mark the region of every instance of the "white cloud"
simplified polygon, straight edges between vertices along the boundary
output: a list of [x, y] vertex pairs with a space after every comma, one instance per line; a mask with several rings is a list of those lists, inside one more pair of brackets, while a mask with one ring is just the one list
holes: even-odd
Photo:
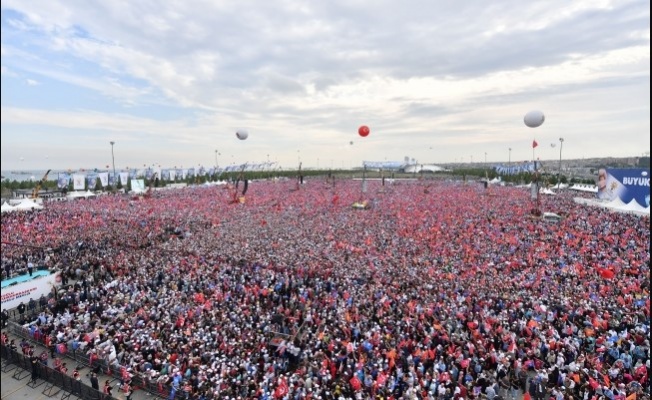
[[[564, 1], [525, 4], [514, 0], [485, 4], [445, 0], [396, 2], [338, 1], [322, 3], [288, 0], [269, 4], [251, 1], [219, 3], [198, 0], [172, 3], [151, 1], [133, 2], [33, 1], [3, 0], [2, 79], [20, 76], [27, 82], [37, 82], [40, 99], [66, 95], [59, 91], [48, 92], [49, 80], [88, 91], [115, 103], [120, 112], [108, 111], [87, 98], [67, 98], [59, 107], [40, 109], [27, 103], [4, 109], [2, 119], [3, 128], [37, 125], [48, 131], [73, 135], [79, 130], [135, 134], [134, 142], [146, 137], [162, 137], [160, 146], [148, 146], [148, 151], [160, 151], [171, 142], [211, 141], [217, 131], [231, 133], [240, 126], [250, 127], [252, 136], [247, 143], [254, 153], [276, 152], [292, 161], [294, 155], [288, 147], [304, 147], [302, 153], [329, 154], [336, 160], [343, 145], [349, 157], [382, 158], [395, 151], [400, 154], [434, 148], [448, 148], [437, 157], [449, 162], [467, 152], [485, 153], [488, 145], [494, 154], [523, 142], [522, 115], [532, 108], [544, 109], [549, 118], [542, 128], [526, 134], [559, 136], [551, 131], [565, 129], [569, 157], [574, 151], [572, 144], [587, 136], [583, 126], [595, 127], [592, 133], [619, 146], [578, 146], [575, 156], [613, 152], [626, 153], [650, 144], [644, 129], [649, 129], [649, 4], [641, 0], [568, 3]], [[373, 124], [372, 135], [353, 151], [346, 145], [360, 123]], [[10, 138], [9, 130], [3, 129], [3, 143]]]

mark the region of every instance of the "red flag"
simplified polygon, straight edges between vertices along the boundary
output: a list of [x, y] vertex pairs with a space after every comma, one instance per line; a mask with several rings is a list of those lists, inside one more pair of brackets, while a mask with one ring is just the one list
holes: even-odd
[[606, 269], [598, 268], [598, 272], [602, 278], [607, 279], [613, 279], [615, 275], [615, 274], [612, 270]]
[[361, 381], [354, 375], [350, 380], [349, 382], [354, 391], [357, 391], [361, 389]]
[[535, 140], [533, 140], [532, 144], [532, 148], [536, 148], [538, 145], [537, 141]]
[[287, 383], [283, 378], [279, 379], [278, 385], [275, 391], [275, 397], [280, 399], [281, 398], [285, 396], [289, 392], [289, 388]]
[[594, 379], [590, 377], [589, 378], [589, 384], [594, 390], [598, 388], [600, 386], [598, 382]]

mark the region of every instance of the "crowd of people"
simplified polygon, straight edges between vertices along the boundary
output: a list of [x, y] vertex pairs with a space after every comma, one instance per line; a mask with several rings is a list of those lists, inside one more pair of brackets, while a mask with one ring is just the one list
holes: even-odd
[[[22, 323], [51, 344], [87, 354], [90, 361], [122, 369], [124, 382], [135, 376], [156, 384], [170, 399], [510, 399], [530, 398], [631, 400], [649, 397], [650, 259], [650, 219], [574, 203], [573, 192], [541, 197], [539, 208], [564, 216], [557, 224], [532, 217], [530, 193], [522, 189], [446, 181], [378, 182], [313, 180], [297, 187], [291, 182], [252, 182], [245, 201], [232, 202], [231, 188], [195, 187], [157, 192], [146, 198], [117, 195], [50, 204], [42, 211], [2, 215], [2, 267], [22, 269], [27, 261], [61, 272], [68, 281], [38, 314], [25, 313]], [[367, 209], [352, 209], [351, 204], [364, 200], [370, 205]]]

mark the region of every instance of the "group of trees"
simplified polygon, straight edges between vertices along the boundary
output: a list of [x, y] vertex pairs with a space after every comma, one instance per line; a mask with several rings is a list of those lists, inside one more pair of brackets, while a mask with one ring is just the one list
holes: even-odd
[[[242, 173], [242, 178], [252, 180], [279, 178], [296, 179], [300, 177], [330, 176], [339, 177], [360, 177], [365, 176], [370, 178], [391, 177], [399, 178], [416, 176], [423, 177], [427, 176], [440, 177], [455, 177], [459, 179], [480, 179], [484, 178], [493, 179], [499, 175], [495, 170], [482, 168], [461, 168], [450, 171], [433, 173], [425, 172], [416, 174], [399, 172], [371, 170], [364, 171], [360, 169], [354, 170], [339, 170], [335, 171], [319, 169], [301, 170], [290, 170], [230, 172], [226, 173], [182, 178], [178, 177], [173, 181], [162, 180], [157, 177], [153, 181], [143, 178], [145, 186], [162, 187], [172, 183], [201, 184], [212, 181], [221, 180], [236, 180]], [[25, 190], [32, 189], [40, 182], [36, 181], [12, 181], [2, 180], [1, 185], [3, 197], [17, 190]], [[513, 175], [500, 175], [502, 181], [517, 184], [531, 182], [532, 174], [527, 172]], [[92, 191], [109, 191], [123, 189], [122, 183], [118, 180], [117, 185], [103, 187], [98, 177], [95, 182], [95, 186], [86, 188]], [[541, 177], [543, 184], [556, 185], [558, 177], [554, 172], [548, 174], [544, 172]], [[574, 178], [569, 180], [566, 176], [561, 175], [560, 179], [562, 183], [571, 183], [593, 184], [595, 180]], [[49, 180], [41, 184], [41, 190], [55, 191], [59, 189], [56, 180]], [[65, 191], [74, 191], [71, 181]], [[131, 190], [131, 180], [124, 189]]]

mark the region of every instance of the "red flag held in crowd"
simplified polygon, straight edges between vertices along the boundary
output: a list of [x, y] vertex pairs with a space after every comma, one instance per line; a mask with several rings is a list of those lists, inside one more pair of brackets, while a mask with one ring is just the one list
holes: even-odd
[[598, 271], [601, 277], [605, 279], [613, 279], [615, 275], [614, 271], [607, 269], [598, 268]]

